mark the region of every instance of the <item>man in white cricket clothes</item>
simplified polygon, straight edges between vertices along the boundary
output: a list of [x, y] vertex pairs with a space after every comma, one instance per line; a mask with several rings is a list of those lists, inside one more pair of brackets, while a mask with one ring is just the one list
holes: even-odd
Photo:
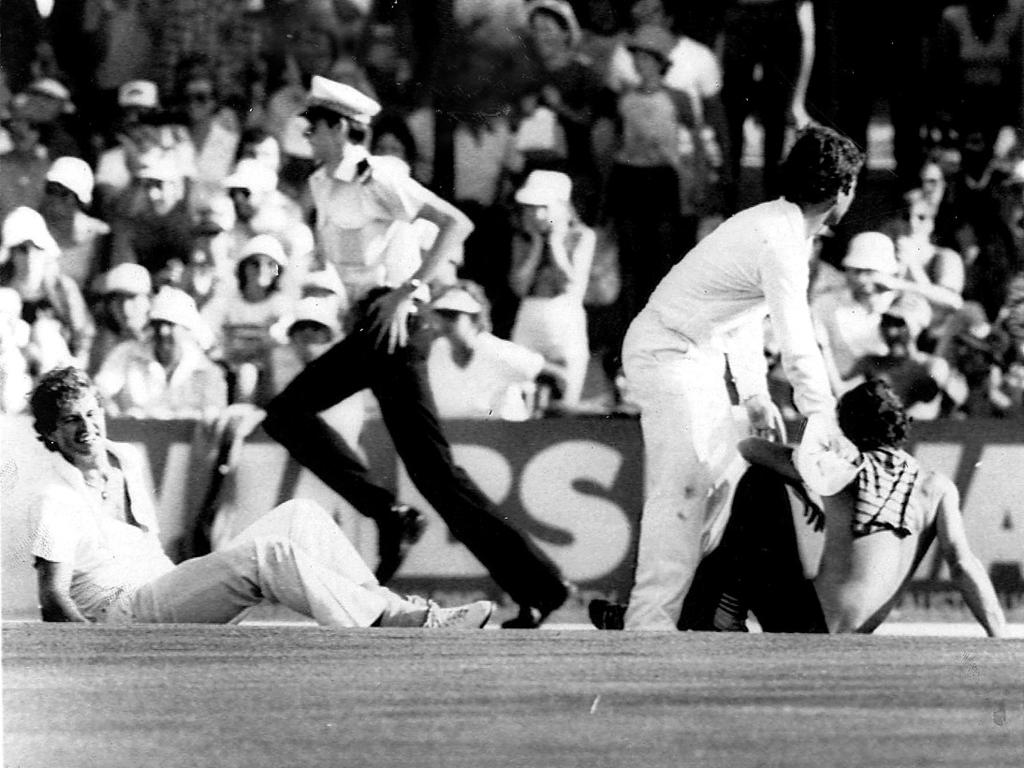
[[624, 369], [630, 394], [640, 408], [645, 457], [645, 492], [635, 579], [625, 616], [626, 630], [674, 630], [700, 559], [715, 547], [714, 531], [722, 531], [720, 513], [706, 514], [715, 478], [735, 455], [738, 437], [724, 375], [726, 355], [740, 401], [745, 408], [753, 435], [768, 436], [777, 428], [768, 392], [763, 347], [763, 320], [770, 315], [799, 411], [808, 419], [804, 439], [848, 454], [855, 451], [842, 435], [835, 420], [835, 402], [812, 328], [807, 299], [812, 239], [823, 227], [837, 224], [852, 203], [863, 155], [851, 141], [830, 129], [814, 126], [801, 133], [783, 166], [783, 197], [746, 209], [727, 220], [686, 255], [663, 280], [627, 332], [623, 348]]

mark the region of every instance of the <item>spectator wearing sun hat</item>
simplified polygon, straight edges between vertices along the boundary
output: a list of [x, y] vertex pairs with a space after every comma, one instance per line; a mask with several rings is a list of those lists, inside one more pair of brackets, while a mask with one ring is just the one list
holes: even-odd
[[553, 171], [538, 170], [532, 172], [514, 197], [521, 207], [521, 229], [514, 238], [510, 282], [513, 292], [521, 299], [510, 340], [542, 355], [548, 362], [564, 367], [565, 387], [559, 399], [561, 405], [572, 409], [579, 404], [590, 356], [586, 313], [583, 303], [592, 264], [596, 238], [594, 231], [579, 220], [571, 203], [571, 180], [567, 175]]
[[274, 349], [285, 342], [279, 326], [289, 315], [294, 298], [282, 291], [283, 280], [288, 267], [288, 260], [280, 241], [271, 235], [263, 234], [252, 237], [237, 256], [233, 289], [213, 298], [202, 311], [203, 318], [218, 340], [223, 361], [234, 374], [232, 402], [252, 402], [263, 404], [276, 389], [272, 376], [272, 356]]
[[23, 93], [27, 98], [26, 108], [41, 127], [41, 142], [47, 147], [50, 157], [69, 156], [81, 157], [84, 153], [83, 131], [79, 123], [71, 93], [65, 84], [51, 77], [35, 79]]
[[143, 340], [148, 332], [152, 287], [152, 282], [149, 272], [139, 264], [120, 264], [93, 280], [92, 291], [98, 298], [95, 313], [98, 329], [96, 338], [93, 345], [87, 372], [94, 374], [98, 370], [111, 351], [122, 342]]
[[188, 294], [176, 288], [164, 287], [153, 298], [150, 313], [150, 335], [148, 339], [123, 342], [112, 350], [96, 374], [95, 385], [104, 396], [109, 414], [141, 418], [214, 418], [227, 404], [227, 384], [222, 369], [210, 360], [198, 344], [196, 337], [201, 321], [194, 302]]
[[879, 232], [861, 232], [851, 239], [842, 263], [847, 285], [844, 289], [823, 294], [814, 299], [811, 305], [812, 318], [835, 391], [842, 391], [842, 381], [849, 379], [858, 360], [865, 357], [886, 355], [888, 347], [881, 333], [881, 316], [899, 299], [909, 303], [922, 304], [921, 311], [927, 315], [926, 323], [930, 322], [931, 314], [926, 304], [918, 296], [910, 294], [900, 297], [905, 283], [897, 277], [901, 269], [892, 239]]
[[74, 280], [84, 290], [98, 272], [110, 227], [105, 222], [88, 215], [85, 211], [93, 201], [93, 173], [88, 164], [79, 158], [66, 156], [55, 159], [47, 172], [43, 198], [39, 209], [61, 250], [60, 269]]
[[174, 152], [154, 149], [140, 157], [131, 199], [112, 222], [112, 260], [114, 264], [129, 262], [142, 264], [155, 276], [173, 262], [181, 265], [187, 264], [191, 251], [192, 221], [187, 194], [187, 184]]
[[18, 207], [3, 220], [0, 244], [0, 284], [17, 290], [23, 305], [22, 314], [32, 328], [36, 356], [33, 362], [36, 370], [44, 371], [59, 365], [74, 364], [84, 367], [96, 329], [77, 283], [59, 270], [59, 248], [39, 212], [26, 207]]
[[222, 183], [234, 205], [236, 222], [230, 233], [235, 254], [254, 236], [262, 234], [273, 235], [283, 245], [290, 265], [289, 278], [293, 283], [312, 268], [312, 259], [315, 245], [312, 231], [304, 221], [301, 208], [278, 189], [278, 174], [264, 163], [254, 158], [242, 158]]
[[435, 316], [438, 336], [431, 346], [427, 364], [428, 378], [439, 415], [447, 419], [490, 419], [521, 421], [530, 418], [536, 379], [548, 368], [542, 355], [516, 343], [498, 338], [491, 333], [486, 298], [478, 285], [461, 280], [457, 285], [447, 288], [430, 305], [431, 313]]

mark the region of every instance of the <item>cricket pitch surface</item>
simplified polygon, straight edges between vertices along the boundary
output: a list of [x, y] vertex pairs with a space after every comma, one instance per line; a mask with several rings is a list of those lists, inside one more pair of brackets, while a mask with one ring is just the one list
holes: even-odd
[[303, 768], [307, 766], [469, 767], [626, 766], [832, 767], [945, 766], [1024, 766], [1024, 641], [955, 637], [744, 635], [570, 631], [325, 630], [312, 626], [84, 626], [7, 623], [3, 631], [4, 766], [12, 768], [173, 767]]

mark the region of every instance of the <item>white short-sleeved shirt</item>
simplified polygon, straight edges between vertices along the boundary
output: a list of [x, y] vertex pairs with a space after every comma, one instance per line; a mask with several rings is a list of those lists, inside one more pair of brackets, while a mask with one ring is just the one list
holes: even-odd
[[839, 374], [845, 378], [851, 375], [856, 364], [861, 358], [870, 355], [884, 355], [889, 350], [882, 336], [880, 327], [882, 310], [872, 311], [854, 299], [849, 290], [845, 290], [823, 294], [815, 298], [812, 304], [812, 315], [816, 333], [820, 344], [829, 346]]
[[473, 347], [473, 355], [467, 367], [457, 366], [452, 357], [450, 340], [442, 337], [436, 340], [431, 348], [427, 361], [428, 379], [439, 415], [443, 418], [496, 419], [519, 421], [529, 418], [529, 412], [524, 398], [525, 388], [531, 385], [545, 365], [543, 355], [484, 331], [476, 337]]
[[127, 445], [109, 442], [108, 451], [118, 459], [124, 475], [131, 515], [136, 524], [114, 519], [93, 501], [78, 470], [56, 453], [53, 457], [53, 471], [47, 483], [38, 490], [30, 503], [28, 541], [28, 552], [32, 557], [72, 565], [71, 598], [87, 618], [96, 619], [100, 611], [115, 601], [126, 599], [140, 587], [174, 568], [174, 564], [163, 551], [159, 542], [155, 509], [142, 481], [138, 460]]
[[111, 410], [124, 415], [143, 418], [203, 418], [218, 412], [227, 405], [227, 386], [223, 371], [212, 362], [198, 347], [187, 346], [180, 361], [168, 380], [165, 369], [153, 356], [151, 343], [143, 341], [125, 341], [113, 349], [102, 364], [94, 379], [97, 388], [112, 406]]
[[409, 226], [432, 195], [410, 176], [404, 162], [383, 157], [370, 157], [364, 152], [346, 158], [333, 176], [328, 176], [324, 168], [315, 172], [309, 181], [317, 213], [317, 238], [323, 256], [335, 266], [351, 301], [357, 301], [373, 287], [401, 284], [402, 279], [389, 273], [389, 264], [408, 263], [409, 259], [420, 259], [419, 237]]

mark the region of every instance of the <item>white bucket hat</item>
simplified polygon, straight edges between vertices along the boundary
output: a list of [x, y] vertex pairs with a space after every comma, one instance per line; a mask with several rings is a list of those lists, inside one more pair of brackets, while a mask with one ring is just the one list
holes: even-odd
[[200, 318], [195, 302], [191, 296], [183, 291], [166, 285], [156, 295], [153, 300], [150, 311], [150, 321], [163, 321], [180, 325], [194, 333], [200, 325]]
[[525, 205], [548, 206], [559, 204], [568, 204], [571, 195], [572, 183], [569, 176], [561, 172], [546, 170], [536, 170], [530, 173], [525, 183], [515, 194], [516, 201]]
[[28, 242], [50, 255], [57, 256], [61, 250], [49, 231], [44, 218], [35, 210], [25, 206], [21, 206], [11, 211], [4, 220], [0, 237], [0, 263], [6, 262], [11, 248]]
[[55, 159], [46, 174], [46, 180], [60, 184], [73, 192], [83, 206], [91, 205], [94, 183], [94, 177], [91, 167], [83, 160], [76, 157], [65, 156]]

